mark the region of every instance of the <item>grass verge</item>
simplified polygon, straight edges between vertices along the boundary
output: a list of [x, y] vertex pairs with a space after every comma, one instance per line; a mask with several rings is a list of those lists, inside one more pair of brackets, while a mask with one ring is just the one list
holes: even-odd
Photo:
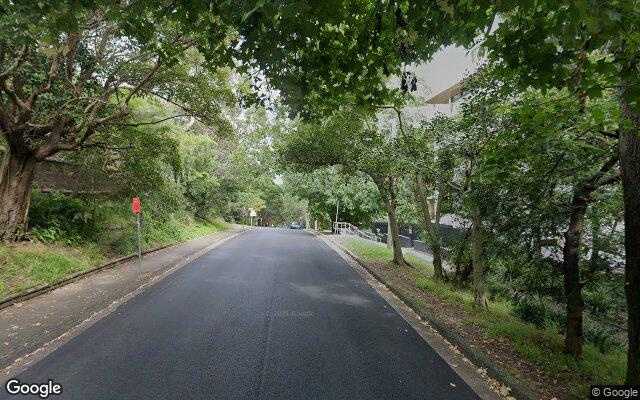
[[[111, 248], [104, 247], [94, 243], [80, 242], [69, 244], [62, 244], [58, 242], [43, 243], [38, 241], [21, 243], [14, 245], [0, 245], [0, 299], [23, 293], [34, 288], [57, 283], [75, 273], [98, 267], [109, 258], [114, 258], [132, 253], [135, 248], [135, 236], [129, 240], [133, 245], [127, 246], [116, 252]], [[200, 237], [228, 229], [230, 225], [220, 220], [212, 221], [196, 221], [168, 226], [159, 224], [145, 227], [143, 234], [143, 248], [147, 249]]]
[[563, 337], [561, 325], [549, 323], [542, 327], [521, 320], [514, 314], [512, 304], [507, 300], [494, 298], [488, 310], [474, 311], [472, 293], [432, 279], [433, 269], [428, 263], [410, 256], [405, 258], [417, 268], [400, 268], [391, 263], [392, 252], [385, 247], [358, 238], [337, 237], [333, 238], [358, 257], [391, 284], [401, 289], [402, 293], [411, 298], [426, 312], [442, 321], [450, 328], [495, 360], [504, 370], [522, 380], [544, 398], [568, 399], [573, 398], [589, 398], [589, 385], [610, 383], [619, 384], [623, 382], [626, 368], [626, 350], [620, 347], [613, 348], [603, 353], [587, 342], [584, 346], [582, 360], [576, 361], [562, 352]]

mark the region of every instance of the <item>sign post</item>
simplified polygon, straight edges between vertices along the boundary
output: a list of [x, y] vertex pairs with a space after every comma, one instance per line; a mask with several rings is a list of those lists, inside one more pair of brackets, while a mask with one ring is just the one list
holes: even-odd
[[134, 197], [132, 203], [133, 211], [136, 215], [137, 240], [138, 262], [139, 276], [141, 276], [141, 236], [140, 229], [141, 223], [140, 219], [141, 207], [140, 200], [138, 197]]
[[256, 217], [257, 215], [256, 211], [254, 209], [250, 209], [250, 223], [252, 227], [253, 225], [253, 217]]

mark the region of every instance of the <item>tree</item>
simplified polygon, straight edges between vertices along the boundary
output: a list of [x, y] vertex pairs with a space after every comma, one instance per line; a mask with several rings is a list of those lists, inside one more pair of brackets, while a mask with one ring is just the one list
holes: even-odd
[[443, 199], [445, 194], [444, 189], [445, 185], [439, 182], [437, 185], [437, 199], [435, 203], [435, 215], [431, 215], [429, 200], [426, 186], [422, 174], [419, 170], [415, 175], [416, 179], [415, 185], [417, 196], [424, 220], [424, 224], [426, 228], [428, 241], [433, 255], [434, 279], [438, 280], [442, 280], [444, 276], [444, 271], [443, 266], [440, 233], [440, 214]]
[[357, 225], [367, 224], [374, 218], [382, 215], [384, 211], [377, 188], [365, 174], [359, 173], [351, 175], [346, 175], [340, 172], [339, 167], [327, 167], [304, 173], [298, 173], [287, 171], [284, 175], [284, 183], [286, 190], [308, 201], [308, 207], [312, 218], [319, 220], [321, 226], [330, 227], [335, 220], [336, 202], [339, 202], [339, 210], [340, 220]]
[[489, 216], [494, 224], [494, 229], [508, 232], [514, 230], [519, 234], [527, 230], [533, 256], [531, 261], [535, 266], [542, 263], [542, 238], [561, 234], [564, 239], [562, 254], [562, 271], [567, 320], [565, 340], [565, 352], [579, 359], [582, 352], [584, 303], [582, 295], [582, 287], [598, 271], [585, 266], [585, 256], [583, 251], [585, 215], [594, 199], [594, 193], [619, 180], [618, 155], [613, 138], [603, 138], [598, 131], [602, 127], [616, 125], [619, 116], [611, 101], [583, 101], [567, 92], [550, 92], [544, 95], [533, 89], [513, 97], [502, 109], [498, 134], [488, 146], [486, 160], [481, 172], [483, 191], [495, 206]]
[[[0, 175], [0, 240], [18, 240], [26, 230], [30, 190], [36, 163], [60, 152], [104, 145], [91, 141], [96, 132], [107, 127], [128, 125], [126, 119], [131, 113], [130, 103], [136, 97], [154, 95], [181, 106], [184, 112], [215, 124], [221, 121], [219, 104], [206, 95], [219, 93], [211, 76], [203, 69], [181, 63], [188, 49], [197, 48], [211, 55], [225, 41], [230, 31], [218, 20], [190, 19], [188, 7], [176, 8], [170, 13], [163, 4], [151, 1], [131, 3], [94, 3], [82, 5], [75, 3], [28, 3], [16, 2], [3, 4], [0, 20], [0, 127], [7, 145]], [[193, 30], [198, 25], [202, 31]], [[148, 124], [158, 121], [143, 121]]]
[[394, 105], [388, 106], [378, 106], [376, 108], [392, 110], [397, 118], [398, 128], [401, 134], [398, 153], [402, 155], [399, 159], [404, 165], [405, 170], [415, 170], [414, 175], [415, 179], [414, 192], [424, 219], [424, 224], [427, 234], [427, 239], [433, 254], [434, 279], [442, 281], [444, 274], [442, 259], [439, 227], [440, 215], [440, 209], [444, 195], [444, 187], [443, 180], [439, 179], [438, 192], [438, 199], [435, 204], [436, 210], [433, 223], [426, 187], [422, 177], [425, 171], [424, 165], [433, 168], [435, 161], [432, 138], [428, 139], [420, 130], [405, 126], [402, 110]]
[[[640, 267], [640, 183], [640, 149], [638, 107], [638, 47], [636, 39], [640, 12], [634, 0], [607, 2], [580, 0], [561, 2], [548, 0], [507, 2], [446, 0], [435, 2], [393, 2], [329, 3], [317, 4], [320, 15], [316, 18], [304, 18], [308, 8], [287, 3], [272, 4], [253, 10], [239, 10], [237, 15], [250, 11], [249, 40], [245, 43], [247, 58], [257, 55], [251, 49], [259, 42], [278, 41], [278, 52], [260, 51], [256, 60], [263, 70], [276, 71], [271, 82], [283, 91], [288, 104], [305, 104], [307, 113], [324, 111], [354, 94], [362, 104], [369, 104], [372, 99], [384, 99], [392, 90], [383, 85], [385, 71], [401, 77], [403, 65], [427, 59], [442, 45], [457, 43], [470, 47], [480, 43], [486, 48], [491, 59], [502, 62], [504, 75], [514, 77], [521, 88], [567, 88], [584, 99], [600, 97], [602, 88], [617, 87], [620, 110], [629, 120], [616, 132], [604, 132], [620, 138], [619, 143], [625, 208], [627, 299], [629, 306], [629, 369], [626, 381], [633, 384], [640, 381]], [[278, 13], [283, 17], [274, 24], [271, 17]]]
[[393, 262], [399, 265], [408, 265], [404, 259], [400, 242], [397, 215], [398, 188], [402, 165], [396, 161], [399, 157], [395, 140], [379, 130], [372, 109], [354, 109], [346, 107], [332, 116], [315, 123], [299, 124], [293, 132], [283, 137], [283, 142], [280, 146], [281, 164], [307, 171], [332, 165], [339, 165], [348, 173], [359, 171], [368, 175], [377, 187], [389, 217], [394, 256]]
[[[626, 383], [640, 384], [640, 211], [640, 126], [638, 70], [640, 51], [636, 38], [640, 21], [640, 10], [634, 0], [625, 0], [613, 2], [578, 0], [563, 2], [540, 0], [534, 2], [522, 1], [495, 4], [487, 1], [468, 2], [448, 1], [441, 3], [440, 16], [448, 15], [450, 20], [444, 25], [459, 24], [462, 32], [453, 40], [466, 46], [479, 41], [487, 50], [490, 59], [500, 62], [502, 74], [514, 78], [519, 87], [525, 87], [568, 89], [583, 100], [600, 98], [606, 88], [616, 88], [620, 112], [627, 121], [612, 131], [602, 131], [602, 136], [612, 136], [618, 139], [625, 214], [626, 290], [628, 309], [628, 334], [629, 344]], [[496, 29], [491, 29], [496, 14], [500, 15]]]
[[[487, 308], [488, 304], [485, 295], [484, 282], [486, 270], [486, 265], [483, 247], [485, 242], [483, 222], [486, 211], [482, 201], [483, 195], [479, 189], [479, 173], [484, 161], [487, 145], [497, 134], [499, 123], [494, 109], [506, 98], [500, 94], [500, 82], [493, 79], [490, 69], [485, 67], [463, 82], [467, 95], [461, 107], [460, 117], [457, 121], [444, 117], [438, 117], [424, 126], [425, 131], [408, 138], [408, 149], [424, 149], [426, 154], [437, 153], [438, 162], [434, 162], [431, 156], [416, 163], [424, 170], [432, 174], [448, 190], [459, 193], [461, 202], [460, 207], [462, 212], [471, 222], [472, 259], [474, 304], [476, 308]], [[410, 150], [413, 154], [413, 159], [417, 160], [421, 156]], [[423, 187], [421, 179], [417, 179], [418, 188]]]

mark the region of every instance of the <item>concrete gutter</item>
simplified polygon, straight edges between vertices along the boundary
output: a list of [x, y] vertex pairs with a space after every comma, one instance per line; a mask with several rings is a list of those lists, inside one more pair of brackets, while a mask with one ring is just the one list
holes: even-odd
[[359, 265], [366, 270], [377, 280], [386, 287], [419, 316], [430, 324], [443, 337], [458, 348], [463, 354], [477, 366], [485, 368], [490, 376], [510, 387], [512, 395], [520, 399], [535, 400], [539, 398], [533, 391], [511, 375], [504, 371], [501, 366], [492, 359], [472, 345], [457, 333], [444, 324], [442, 320], [422, 310], [414, 300], [408, 297], [396, 286], [392, 283], [386, 280], [353, 253], [340, 244], [334, 241], [341, 249]]

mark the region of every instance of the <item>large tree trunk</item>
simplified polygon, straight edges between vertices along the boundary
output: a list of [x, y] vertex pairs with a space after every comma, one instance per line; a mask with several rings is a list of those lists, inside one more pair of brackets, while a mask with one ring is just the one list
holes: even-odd
[[471, 234], [472, 240], [472, 253], [473, 275], [473, 283], [474, 305], [475, 308], [488, 308], [488, 303], [485, 294], [484, 286], [485, 272], [485, 265], [482, 257], [483, 243], [482, 221], [478, 208], [475, 204], [471, 206], [470, 213], [472, 224]]
[[628, 342], [627, 373], [625, 383], [630, 384], [640, 384], [640, 140], [639, 136], [640, 118], [637, 112], [630, 107], [627, 101], [623, 99], [621, 103], [622, 113], [632, 120], [632, 129], [622, 131], [620, 135], [620, 157], [623, 188], [625, 232], [625, 252], [626, 256], [625, 279], [625, 287], [628, 309]]
[[566, 334], [564, 342], [564, 351], [577, 359], [581, 358], [582, 350], [582, 345], [583, 327], [582, 320], [584, 304], [582, 298], [579, 265], [580, 255], [580, 245], [583, 227], [583, 222], [589, 200], [589, 191], [579, 187], [575, 192], [572, 199], [570, 220], [568, 228], [564, 235], [565, 237], [565, 242], [563, 250], [563, 266], [564, 288], [566, 299], [566, 313], [567, 319]]
[[439, 225], [434, 225], [431, 221], [431, 214], [428, 201], [428, 196], [421, 175], [416, 172], [416, 183], [419, 201], [423, 214], [429, 242], [433, 255], [434, 279], [439, 280], [443, 280], [443, 270], [441, 254]]
[[0, 176], [0, 241], [17, 241], [23, 238], [27, 230], [27, 220], [30, 201], [30, 191], [34, 176], [36, 162], [35, 158], [29, 155], [11, 153], [11, 149], [7, 149], [3, 159]]

